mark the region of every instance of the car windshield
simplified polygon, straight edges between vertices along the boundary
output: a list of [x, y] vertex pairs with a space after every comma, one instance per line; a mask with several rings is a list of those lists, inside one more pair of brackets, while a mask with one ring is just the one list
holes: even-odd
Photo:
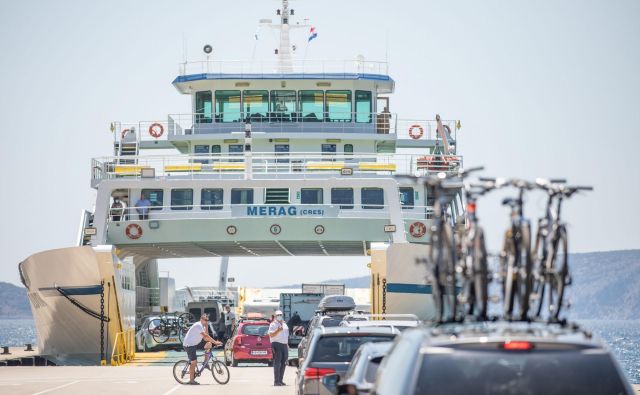
[[244, 325], [242, 328], [242, 334], [248, 335], [265, 336], [267, 335], [267, 333], [269, 326], [265, 324], [253, 324], [249, 325]]
[[325, 327], [338, 327], [343, 320], [343, 317], [339, 316], [334, 316], [336, 317], [325, 317], [322, 321], [321, 325]]
[[579, 394], [625, 394], [625, 386], [610, 356], [606, 354], [587, 354], [582, 351], [544, 351], [531, 353], [513, 352], [481, 352], [463, 351], [450, 354], [424, 354], [415, 394], [427, 394], [466, 395], [470, 392], [489, 395], [517, 394], [544, 395]]
[[385, 342], [393, 339], [393, 335], [372, 335], [327, 336], [320, 338], [316, 344], [314, 354], [311, 359], [312, 362], [350, 362], [357, 349], [363, 344], [370, 342]]

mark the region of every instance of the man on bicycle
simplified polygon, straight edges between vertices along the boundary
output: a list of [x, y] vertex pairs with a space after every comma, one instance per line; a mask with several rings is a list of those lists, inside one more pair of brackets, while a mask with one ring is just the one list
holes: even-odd
[[190, 379], [189, 384], [198, 385], [199, 383], [195, 381], [195, 372], [197, 361], [196, 349], [198, 344], [203, 340], [207, 342], [204, 348], [210, 348], [211, 344], [217, 346], [222, 345], [222, 342], [217, 341], [208, 334], [208, 326], [209, 318], [207, 314], [202, 314], [199, 321], [194, 323], [187, 332], [184, 338], [183, 345], [184, 349], [187, 353], [189, 362], [190, 363], [189, 370]]

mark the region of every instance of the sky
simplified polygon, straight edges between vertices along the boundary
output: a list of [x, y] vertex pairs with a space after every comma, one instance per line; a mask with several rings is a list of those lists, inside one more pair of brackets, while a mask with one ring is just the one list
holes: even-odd
[[[640, 210], [634, 208], [640, 194], [640, 44], [640, 2], [633, 0], [502, 1], [498, 0], [395, 1], [361, 0], [292, 1], [298, 21], [308, 16], [319, 35], [307, 48], [307, 59], [352, 59], [359, 54], [370, 60], [388, 60], [397, 89], [391, 100], [391, 110], [402, 118], [433, 119], [437, 114], [462, 121], [458, 145], [467, 166], [485, 165], [485, 175], [515, 176], [530, 179], [537, 177], [565, 177], [572, 183], [595, 186], [595, 192], [573, 198], [565, 206], [564, 217], [570, 225], [570, 249], [575, 252], [640, 248]], [[17, 263], [38, 251], [75, 245], [81, 210], [92, 208], [96, 193], [90, 187], [90, 158], [112, 154], [110, 122], [165, 119], [168, 113], [190, 113], [190, 98], [179, 94], [171, 85], [182, 59], [201, 60], [203, 44], [212, 44], [215, 59], [249, 59], [255, 49], [257, 59], [270, 59], [277, 44], [275, 33], [260, 29], [258, 42], [253, 39], [260, 18], [276, 18], [277, 0], [238, 0], [230, 2], [194, 0], [168, 1], [42, 1], [0, 2], [0, 116], [3, 136], [0, 158], [0, 205], [4, 210], [0, 233], [0, 280], [19, 284]], [[287, 258], [231, 259], [230, 273], [240, 285], [267, 286], [367, 275], [366, 258]], [[217, 276], [217, 260], [165, 261], [160, 266], [176, 278], [177, 285], [212, 285]], [[485, 224], [490, 250], [498, 250], [508, 213], [499, 203], [506, 192], [481, 200], [478, 213]], [[533, 193], [527, 200], [527, 213], [536, 218], [544, 207], [544, 197]], [[306, 31], [292, 41], [305, 47]]]

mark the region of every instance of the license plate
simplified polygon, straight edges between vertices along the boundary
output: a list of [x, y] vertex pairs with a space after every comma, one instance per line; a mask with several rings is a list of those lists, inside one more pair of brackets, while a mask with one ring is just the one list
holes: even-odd
[[174, 337], [169, 338], [167, 341], [170, 342], [178, 342], [178, 338]]
[[269, 353], [265, 350], [263, 351], [251, 351], [251, 355], [266, 355]]

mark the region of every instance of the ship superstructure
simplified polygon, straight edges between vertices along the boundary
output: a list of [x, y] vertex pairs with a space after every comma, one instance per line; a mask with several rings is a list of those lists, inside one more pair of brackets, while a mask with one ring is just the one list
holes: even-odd
[[[293, 17], [286, 0], [279, 12], [280, 46], [273, 61], [226, 61], [210, 59], [211, 46], [205, 46], [206, 60], [180, 63], [180, 73], [172, 82], [177, 91], [191, 99], [191, 113], [171, 114], [156, 121], [112, 122], [111, 129], [114, 134], [113, 155], [91, 160], [91, 186], [98, 191], [94, 212], [83, 212], [79, 245], [112, 246], [117, 257], [135, 266], [136, 311], [138, 317], [159, 309], [157, 260], [167, 258], [253, 256], [369, 256], [372, 243], [426, 243], [432, 208], [431, 194], [422, 186], [398, 183], [393, 175], [456, 171], [463, 163], [456, 151], [457, 120], [405, 118], [393, 112], [391, 99], [395, 86], [386, 62], [369, 61], [360, 56], [350, 60], [320, 61], [293, 58], [289, 37]], [[460, 213], [458, 194], [452, 192], [450, 210], [453, 217]]]

